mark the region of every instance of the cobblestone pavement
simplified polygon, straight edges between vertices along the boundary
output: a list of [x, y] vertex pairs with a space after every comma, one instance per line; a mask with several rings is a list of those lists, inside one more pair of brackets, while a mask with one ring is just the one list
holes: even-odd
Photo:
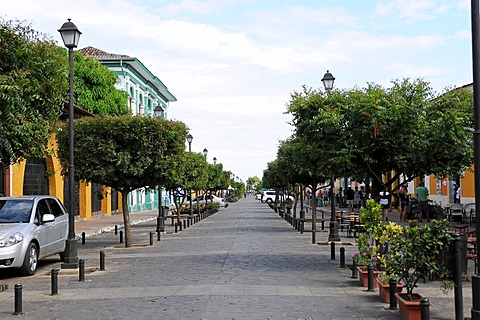
[[[79, 258], [85, 260], [86, 271], [85, 282], [78, 282], [78, 270], [60, 270], [58, 281], [58, 295], [51, 295], [49, 269], [61, 267], [59, 261], [54, 258], [47, 260], [35, 276], [20, 278], [3, 274], [2, 282], [9, 282], [10, 288], [0, 294], [0, 318], [5, 319], [158, 319], [207, 320], [246, 319], [273, 320], [294, 319], [400, 319], [399, 313], [381, 301], [377, 291], [369, 292], [352, 279], [350, 268], [339, 268], [339, 260], [330, 260], [330, 246], [311, 244], [311, 233], [301, 234], [267, 206], [250, 196], [176, 234], [168, 222], [166, 232], [159, 243], [154, 236], [154, 246], [149, 246], [149, 236], [155, 229], [154, 211], [132, 216], [132, 222], [138, 217], [141, 223], [132, 226], [134, 247], [125, 249], [113, 232], [103, 233], [91, 232], [95, 229], [106, 229], [99, 223], [76, 223], [77, 233], [89, 230], [85, 245], [79, 245]], [[428, 282], [417, 289], [431, 299], [431, 319], [454, 319], [453, 294], [444, 295], [439, 289], [439, 281]], [[23, 315], [14, 315], [14, 286], [17, 282], [23, 284]], [[465, 315], [471, 311], [471, 283], [464, 282]], [[347, 264], [351, 263], [351, 252], [355, 251], [352, 238], [342, 238], [346, 250]], [[100, 249], [106, 253], [106, 271], [98, 271]], [[328, 232], [317, 232], [318, 243], [328, 239]], [[121, 217], [110, 217], [110, 226], [121, 222]]]

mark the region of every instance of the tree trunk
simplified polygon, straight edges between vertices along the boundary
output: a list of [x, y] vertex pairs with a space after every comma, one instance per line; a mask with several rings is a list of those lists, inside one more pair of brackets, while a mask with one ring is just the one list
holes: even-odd
[[130, 217], [129, 213], [127, 197], [129, 192], [125, 191], [121, 191], [122, 197], [123, 217], [124, 222], [124, 226], [125, 236], [124, 234], [125, 246], [127, 248], [132, 246], [131, 232]]

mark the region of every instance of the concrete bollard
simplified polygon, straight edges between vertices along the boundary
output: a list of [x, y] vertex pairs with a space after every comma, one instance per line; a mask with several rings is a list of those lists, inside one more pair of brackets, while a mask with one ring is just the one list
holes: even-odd
[[100, 251], [100, 271], [105, 271], [105, 253], [104, 251]]
[[51, 269], [51, 295], [57, 295], [58, 293], [58, 275], [59, 269]]
[[345, 248], [341, 247], [340, 250], [340, 268], [346, 268], [345, 259]]
[[332, 240], [330, 244], [331, 248], [331, 260], [335, 260], [336, 259], [335, 254], [335, 242], [333, 241]]
[[14, 285], [14, 313], [15, 315], [19, 315], [22, 314], [22, 288], [23, 290], [22, 284], [18, 283]]
[[84, 282], [85, 280], [85, 263], [84, 259], [79, 259], [79, 282]]
[[373, 291], [374, 289], [374, 269], [373, 265], [369, 265], [367, 266], [368, 276], [368, 291]]
[[397, 291], [397, 280], [393, 278], [392, 277], [389, 281], [389, 291], [390, 305], [389, 309], [392, 310], [396, 310], [397, 308], [397, 300], [395, 294]]
[[421, 320], [430, 320], [430, 313], [429, 309], [430, 305], [429, 299], [425, 297], [423, 297], [420, 302]]
[[82, 232], [81, 237], [81, 244], [84, 245], [85, 245], [85, 236], [86, 238], [85, 232]]

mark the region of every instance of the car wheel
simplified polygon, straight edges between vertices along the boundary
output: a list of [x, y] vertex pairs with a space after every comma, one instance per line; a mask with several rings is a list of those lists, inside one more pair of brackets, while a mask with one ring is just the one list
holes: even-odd
[[21, 274], [29, 276], [29, 275], [33, 275], [36, 273], [38, 261], [38, 251], [37, 247], [34, 243], [30, 243], [26, 252], [23, 264], [20, 270]]
[[274, 201], [270, 198], [269, 198], [266, 200], [267, 204], [270, 204]]

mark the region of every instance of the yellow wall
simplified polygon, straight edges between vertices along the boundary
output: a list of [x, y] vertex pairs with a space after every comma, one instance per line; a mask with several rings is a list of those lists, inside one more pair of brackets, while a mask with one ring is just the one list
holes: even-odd
[[102, 188], [102, 192], [103, 198], [101, 202], [101, 210], [102, 212], [107, 214], [107, 216], [110, 216], [112, 212], [111, 200], [111, 189], [112, 188], [103, 186]]
[[89, 220], [92, 218], [92, 197], [91, 184], [87, 183], [84, 181], [80, 181], [79, 188], [79, 213], [80, 217]]
[[466, 170], [465, 175], [461, 182], [461, 196], [464, 197], [469, 197], [474, 198], [475, 196], [474, 178], [473, 165], [469, 168], [473, 170]]

